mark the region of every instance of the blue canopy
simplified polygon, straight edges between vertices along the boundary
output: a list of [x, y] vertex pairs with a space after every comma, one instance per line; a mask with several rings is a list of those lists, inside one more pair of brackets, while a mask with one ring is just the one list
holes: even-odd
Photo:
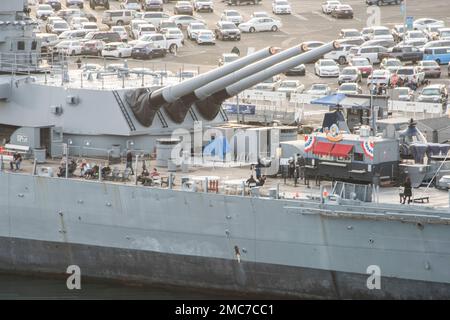
[[230, 150], [229, 144], [226, 138], [222, 136], [220, 136], [211, 141], [209, 144], [204, 147], [203, 152], [204, 155], [213, 156], [217, 156], [221, 159], [223, 160], [224, 159], [226, 155]]
[[317, 99], [311, 101], [311, 104], [318, 104], [330, 106], [335, 106], [339, 105], [342, 100], [346, 98], [346, 95], [341, 93], [337, 93]]

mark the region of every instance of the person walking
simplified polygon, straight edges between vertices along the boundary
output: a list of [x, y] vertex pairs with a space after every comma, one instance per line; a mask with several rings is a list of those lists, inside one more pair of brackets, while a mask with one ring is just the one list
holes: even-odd
[[131, 175], [134, 175], [133, 166], [132, 167], [133, 156], [131, 150], [128, 150], [126, 156], [126, 168], [130, 168], [131, 170]]

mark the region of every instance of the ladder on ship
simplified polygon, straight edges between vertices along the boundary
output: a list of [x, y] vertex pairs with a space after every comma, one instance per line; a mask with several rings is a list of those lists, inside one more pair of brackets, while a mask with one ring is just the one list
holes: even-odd
[[195, 112], [192, 108], [189, 108], [189, 113], [191, 117], [194, 121], [198, 121], [198, 118]]
[[122, 99], [119, 94], [116, 90], [112, 90], [113, 94], [116, 100], [125, 119], [131, 131], [136, 131], [136, 128], [132, 121], [131, 117], [130, 116]]
[[221, 114], [222, 118], [225, 122], [229, 122], [227, 121], [229, 120], [227, 115], [223, 108], [222, 109], [222, 105], [219, 110], [220, 114]]

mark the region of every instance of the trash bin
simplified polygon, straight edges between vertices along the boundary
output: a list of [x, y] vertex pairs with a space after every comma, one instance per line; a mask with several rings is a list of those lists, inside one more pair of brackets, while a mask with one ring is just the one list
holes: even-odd
[[34, 154], [34, 158], [36, 161], [36, 163], [45, 163], [46, 161], [46, 148], [34, 148], [33, 152]]

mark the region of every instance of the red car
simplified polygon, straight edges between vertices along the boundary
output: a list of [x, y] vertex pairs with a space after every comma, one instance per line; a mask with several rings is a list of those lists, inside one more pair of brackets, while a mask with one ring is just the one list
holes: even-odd
[[373, 66], [372, 66], [367, 58], [354, 58], [349, 61], [349, 66], [352, 66], [358, 68], [358, 69], [361, 73], [362, 77], [367, 78], [373, 71]]

